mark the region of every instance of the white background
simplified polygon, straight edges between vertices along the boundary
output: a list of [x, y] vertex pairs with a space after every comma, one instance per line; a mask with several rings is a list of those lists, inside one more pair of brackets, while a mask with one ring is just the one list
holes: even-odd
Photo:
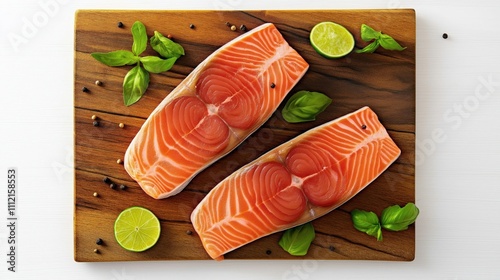
[[[208, 0], [200, 1], [102, 1], [30, 0], [25, 1], [5, 0], [0, 5], [0, 113], [0, 218], [0, 279], [107, 279], [111, 280], [150, 279], [500, 279], [500, 122], [500, 31], [500, 2], [495, 0], [413, 1], [398, 0], [278, 1]], [[366, 8], [415, 8], [417, 18], [417, 168], [416, 203], [421, 211], [416, 228], [416, 260], [411, 262], [338, 261], [198, 261], [103, 263], [76, 263], [73, 259], [73, 118], [73, 66], [74, 14], [76, 9], [343, 9]], [[17, 215], [18, 260], [15, 274], [7, 271], [7, 167], [17, 167], [19, 177]], [[34, 32], [23, 34], [23, 28], [30, 22], [39, 23]], [[441, 37], [444, 32], [449, 34], [447, 41]], [[52, 9], [43, 8], [52, 2]], [[432, 137], [440, 132], [442, 137]]]

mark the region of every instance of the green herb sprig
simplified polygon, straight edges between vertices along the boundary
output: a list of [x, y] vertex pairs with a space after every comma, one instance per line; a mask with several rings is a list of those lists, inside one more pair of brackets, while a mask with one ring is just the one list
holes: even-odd
[[106, 53], [98, 52], [91, 53], [91, 56], [98, 61], [106, 65], [115, 67], [129, 65], [135, 65], [125, 76], [123, 82], [123, 98], [125, 106], [129, 106], [135, 103], [143, 96], [149, 85], [150, 77], [150, 73], [158, 74], [170, 70], [180, 56], [185, 54], [182, 46], [165, 37], [156, 30], [150, 40], [150, 44], [153, 49], [160, 54], [161, 57], [157, 56], [139, 56], [147, 49], [148, 38], [145, 26], [142, 22], [136, 20], [131, 29], [133, 40], [132, 51], [123, 50], [119, 50]]
[[382, 232], [381, 227], [378, 216], [374, 212], [370, 212], [356, 209], [351, 212], [351, 215], [354, 227], [359, 231], [367, 233], [368, 235], [376, 237], [378, 241], [382, 241]]
[[286, 103], [282, 111], [282, 115], [285, 120], [290, 123], [296, 123], [309, 121], [313, 121], [319, 113], [323, 112], [331, 103], [333, 101], [329, 97], [324, 94], [317, 92], [313, 92], [304, 90], [294, 93]]
[[375, 213], [356, 209], [351, 212], [351, 217], [354, 227], [359, 231], [367, 233], [368, 235], [376, 237], [378, 241], [383, 241], [382, 232], [382, 228], [391, 231], [399, 231], [406, 230], [408, 226], [414, 223], [418, 216], [419, 210], [414, 203], [407, 203], [402, 209], [399, 205], [395, 205], [385, 208], [382, 212], [380, 222], [378, 217]]
[[365, 24], [362, 24], [361, 29], [361, 39], [367, 42], [372, 41], [371, 43], [366, 46], [362, 49], [356, 50], [357, 53], [373, 53], [381, 45], [384, 49], [401, 51], [407, 48], [406, 47], [402, 47], [397, 41], [390, 36], [381, 32], [382, 31], [377, 31]]
[[294, 256], [302, 256], [306, 255], [309, 248], [311, 244], [315, 237], [315, 231], [313, 226], [311, 222], [286, 230], [280, 239], [279, 244], [285, 251]]
[[414, 223], [419, 214], [419, 209], [412, 203], [408, 203], [402, 208], [398, 205], [391, 206], [384, 209], [381, 215], [381, 224], [383, 228], [389, 230], [394, 231], [398, 231], [407, 230], [408, 226]]

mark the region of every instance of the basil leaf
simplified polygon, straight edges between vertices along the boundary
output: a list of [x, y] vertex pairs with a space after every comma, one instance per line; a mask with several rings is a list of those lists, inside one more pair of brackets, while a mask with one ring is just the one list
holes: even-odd
[[91, 53], [91, 56], [98, 61], [108, 66], [117, 66], [132, 65], [138, 62], [139, 61], [139, 57], [138, 57], [131, 52], [130, 51], [122, 50], [119, 50], [110, 52], [106, 53], [103, 53], [99, 52]]
[[362, 40], [366, 41], [370, 41], [374, 39], [378, 39], [381, 35], [381, 32], [377, 31], [370, 27], [365, 24], [362, 24], [361, 29], [361, 36]]
[[132, 34], [133, 36], [133, 40], [132, 51], [135, 55], [139, 55], [146, 50], [148, 38], [147, 37], [146, 29], [143, 23], [139, 21], [136, 21], [133, 25], [131, 29]]
[[378, 241], [382, 241], [382, 233], [381, 228], [378, 217], [374, 212], [369, 212], [361, 210], [356, 209], [351, 212], [351, 217], [354, 227], [359, 231], [367, 233], [368, 235], [376, 237]]
[[395, 50], [402, 51], [407, 47], [402, 47], [399, 43], [390, 36], [379, 31], [377, 31], [370, 27], [365, 24], [361, 24], [361, 38], [365, 41], [375, 40], [361, 50], [356, 50], [357, 53], [373, 53], [381, 45], [384, 49], [391, 50]]
[[286, 230], [280, 239], [279, 244], [283, 249], [289, 253], [294, 256], [302, 256], [306, 255], [309, 248], [311, 244], [315, 237], [315, 233], [314, 228], [311, 223], [307, 223], [302, 225]]
[[327, 96], [321, 93], [317, 92], [304, 91], [300, 91], [291, 96], [291, 98], [287, 102], [282, 110], [282, 115], [284, 119], [288, 122], [292, 123], [296, 123], [310, 121], [314, 121], [317, 115], [325, 110], [327, 106], [331, 104], [332, 100]]
[[362, 49], [356, 50], [356, 53], [373, 53], [379, 46], [380, 45], [378, 40], [376, 40], [366, 46]]
[[380, 39], [379, 37], [378, 41], [383, 48], [389, 50], [394, 50], [401, 51], [405, 49], [407, 47], [402, 47], [399, 43], [390, 36], [386, 34], [381, 34]]
[[123, 96], [125, 105], [128, 106], [132, 105], [140, 99], [146, 90], [149, 84], [149, 73], [139, 65], [137, 65], [128, 72], [125, 77], [123, 83]]
[[147, 56], [145, 57], [141, 57], [140, 60], [147, 71], [151, 73], [161, 73], [169, 70], [174, 64], [177, 59], [177, 57], [173, 57], [166, 59], [162, 59], [158, 57], [154, 56]]
[[393, 231], [397, 231], [406, 230], [408, 226], [414, 223], [419, 213], [419, 209], [412, 203], [408, 203], [402, 208], [398, 205], [390, 206], [383, 210], [381, 217], [381, 223], [383, 228], [389, 230]]
[[159, 53], [162, 57], [167, 58], [175, 57], [177, 58], [185, 54], [184, 51], [183, 47], [179, 44], [174, 42], [160, 33], [156, 31], [155, 30], [154, 34], [155, 35], [150, 38], [150, 44], [155, 51]]

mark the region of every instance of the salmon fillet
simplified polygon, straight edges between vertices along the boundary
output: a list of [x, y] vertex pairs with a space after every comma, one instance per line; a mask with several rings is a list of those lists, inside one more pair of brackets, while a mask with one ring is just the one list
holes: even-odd
[[312, 129], [277, 147], [236, 171], [213, 188], [197, 206], [191, 214], [191, 221], [207, 252], [213, 259], [222, 260], [224, 254], [264, 236], [300, 225], [325, 215], [350, 199], [372, 182], [398, 158], [401, 152], [390, 137], [374, 112], [368, 107], [363, 107], [357, 111]]
[[147, 194], [156, 199], [162, 199], [179, 193], [195, 175], [235, 148], [270, 117], [288, 93], [302, 77], [310, 66], [284, 39], [276, 27], [271, 22], [255, 28], [224, 45], [209, 56], [188, 75], [155, 109], [148, 118], [130, 144], [124, 156], [124, 166], [129, 175], [136, 181]]

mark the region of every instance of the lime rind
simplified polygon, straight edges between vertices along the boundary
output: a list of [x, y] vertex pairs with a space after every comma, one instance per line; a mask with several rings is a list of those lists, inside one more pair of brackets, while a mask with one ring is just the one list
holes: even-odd
[[142, 252], [150, 248], [155, 245], [159, 238], [161, 230], [160, 223], [157, 217], [149, 210], [145, 208], [137, 206], [133, 206], [126, 209], [121, 212], [115, 221], [114, 228], [115, 239], [121, 247], [129, 251], [136, 252]]
[[327, 58], [338, 58], [343, 57], [350, 53], [354, 48], [355, 44], [354, 37], [344, 26], [333, 22], [322, 22], [315, 25], [310, 32], [310, 42], [316, 52]]

